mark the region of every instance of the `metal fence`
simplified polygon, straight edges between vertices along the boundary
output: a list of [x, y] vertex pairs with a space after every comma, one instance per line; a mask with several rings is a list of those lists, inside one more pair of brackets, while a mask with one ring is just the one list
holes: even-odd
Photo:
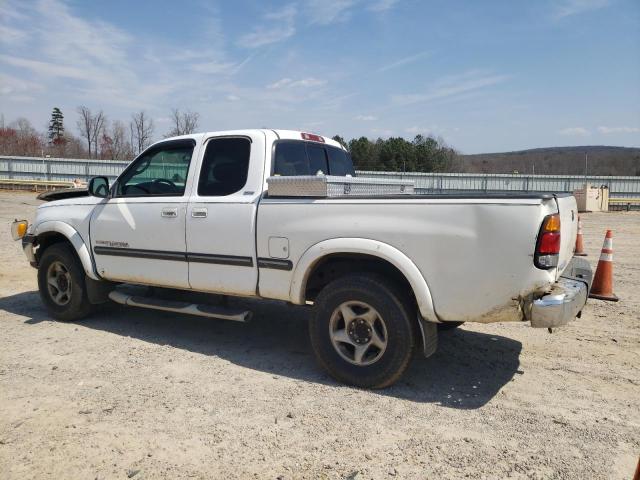
[[611, 198], [640, 198], [640, 177], [628, 176], [590, 176], [556, 175], [504, 174], [434, 173], [405, 173], [391, 172], [361, 171], [357, 173], [362, 176], [377, 177], [383, 176], [387, 178], [414, 180], [417, 193], [448, 193], [478, 191], [489, 193], [494, 193], [511, 191], [526, 192], [572, 192], [582, 187], [586, 182], [596, 186], [607, 185]]
[[[561, 175], [437, 173], [410, 173], [367, 171], [359, 171], [357, 175], [414, 180], [417, 193], [442, 193], [479, 191], [489, 193], [511, 191], [534, 192], [572, 192], [588, 182], [595, 186], [606, 185], [609, 189], [611, 198], [640, 198], [640, 176], [583, 176]], [[19, 157], [0, 156], [0, 179], [46, 180], [53, 181], [71, 181], [75, 179], [86, 181], [92, 176], [103, 175], [113, 181], [130, 162], [126, 161], [64, 159], [58, 158]]]

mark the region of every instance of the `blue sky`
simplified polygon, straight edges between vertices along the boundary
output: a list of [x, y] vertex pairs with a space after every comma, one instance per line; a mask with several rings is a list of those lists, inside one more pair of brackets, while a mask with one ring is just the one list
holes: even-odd
[[640, 146], [640, 0], [515, 0], [493, 1], [419, 0], [173, 1], [0, 0], [0, 111], [8, 122], [22, 115], [44, 130], [52, 107], [59, 106], [66, 115], [67, 128], [75, 132], [76, 106], [103, 109], [108, 118], [128, 121], [133, 111], [144, 110], [155, 119], [157, 139], [170, 129], [168, 116], [173, 107], [200, 112], [200, 130], [260, 127], [301, 129], [328, 135], [381, 137], [426, 134], [439, 136], [465, 154], [562, 145], [601, 145]]

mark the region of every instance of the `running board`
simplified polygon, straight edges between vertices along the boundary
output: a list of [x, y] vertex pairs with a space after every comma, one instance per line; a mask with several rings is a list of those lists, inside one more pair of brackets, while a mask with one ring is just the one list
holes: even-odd
[[128, 294], [113, 289], [108, 295], [111, 300], [122, 305], [151, 309], [212, 318], [241, 322], [248, 322], [251, 318], [252, 312], [239, 309], [235, 309], [202, 304], [166, 300], [153, 297], [147, 297]]

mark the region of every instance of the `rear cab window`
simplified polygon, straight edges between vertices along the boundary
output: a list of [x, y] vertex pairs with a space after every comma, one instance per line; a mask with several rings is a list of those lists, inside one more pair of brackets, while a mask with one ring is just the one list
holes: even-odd
[[274, 157], [273, 174], [277, 176], [291, 176], [314, 175], [320, 174], [344, 176], [348, 175], [356, 176], [351, 159], [347, 152], [339, 148], [323, 144], [293, 140], [283, 140], [276, 143]]

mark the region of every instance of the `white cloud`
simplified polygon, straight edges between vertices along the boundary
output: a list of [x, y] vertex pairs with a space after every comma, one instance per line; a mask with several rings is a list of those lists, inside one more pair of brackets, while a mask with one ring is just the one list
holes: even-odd
[[312, 23], [323, 25], [327, 25], [335, 22], [348, 20], [350, 17], [350, 9], [358, 3], [358, 0], [307, 0], [305, 10]]
[[395, 6], [401, 0], [306, 0], [305, 7], [305, 12], [312, 24], [326, 25], [349, 20], [355, 7], [361, 7], [372, 12], [378, 13], [382, 13], [386, 12]]
[[4, 101], [16, 103], [35, 102], [35, 95], [40, 93], [45, 90], [44, 86], [38, 83], [29, 81], [6, 74], [0, 73], [0, 97], [5, 97]]
[[6, 25], [0, 25], [0, 37], [2, 40], [2, 42], [8, 45], [14, 45], [19, 44], [23, 42], [28, 38], [25, 32], [17, 29], [12, 28]]
[[394, 7], [400, 0], [376, 0], [373, 4], [369, 6], [369, 10], [376, 12], [383, 12], [388, 10]]
[[590, 135], [590, 131], [588, 129], [581, 127], [570, 127], [562, 129], [558, 132], [558, 133], [565, 136], [572, 136], [585, 137]]
[[295, 26], [295, 19], [297, 8], [294, 4], [290, 4], [277, 11], [268, 13], [264, 15], [266, 26], [262, 25], [258, 26], [251, 32], [240, 37], [238, 45], [245, 48], [257, 48], [282, 41], [294, 35], [296, 31]]
[[234, 102], [240, 100], [240, 99], [241, 98], [236, 95], [230, 94], [226, 96], [226, 100]]
[[598, 132], [606, 135], [610, 134], [623, 133], [640, 133], [640, 128], [636, 127], [623, 126], [617, 127], [599, 126], [597, 128]]
[[611, 0], [561, 0], [556, 2], [554, 17], [555, 19], [559, 19], [597, 9], [603, 8], [611, 4]]
[[438, 129], [436, 128], [438, 127], [427, 127], [413, 126], [406, 129], [406, 132], [410, 134], [416, 135], [420, 134], [424, 135], [428, 135], [433, 134], [434, 130]]
[[[131, 111], [139, 109], [170, 108], [187, 96], [197, 98], [199, 90], [211, 91], [211, 81], [215, 78], [217, 86], [224, 83], [220, 79], [233, 75], [253, 57], [248, 57], [241, 62], [231, 62], [225, 54], [223, 37], [215, 32], [216, 20], [203, 15], [201, 20], [210, 26], [205, 37], [206, 48], [188, 48], [178, 43], [167, 44], [160, 38], [135, 37], [113, 25], [88, 17], [79, 17], [64, 0], [39, 0], [27, 6], [20, 2], [14, 3], [10, 0], [1, 0], [10, 4], [11, 18], [11, 28], [23, 32], [25, 36], [21, 43], [0, 53], [0, 69], [28, 81], [33, 80], [50, 86], [56, 85], [57, 102], [63, 103], [65, 95], [72, 105], [85, 104], [90, 106], [100, 104], [112, 110], [119, 108]], [[0, 8], [1, 15], [5, 15], [4, 4]], [[68, 80], [61, 83], [57, 79]]]
[[500, 75], [490, 74], [483, 71], [475, 70], [458, 75], [443, 77], [435, 82], [425, 93], [405, 94], [395, 94], [391, 97], [394, 104], [399, 106], [403, 106], [460, 96], [472, 92], [502, 83], [511, 78], [507, 75]]
[[354, 117], [355, 120], [362, 121], [375, 121], [379, 118], [378, 117], [371, 115], [358, 115]]
[[393, 136], [395, 132], [391, 129], [381, 129], [373, 128], [375, 129], [371, 129], [371, 133], [376, 136], [386, 138]]
[[207, 74], [226, 74], [233, 73], [237, 67], [235, 63], [225, 62], [226, 63], [211, 61], [213, 62], [196, 63], [191, 66], [192, 70], [202, 73]]
[[378, 72], [383, 72], [403, 66], [414, 62], [422, 58], [428, 57], [430, 54], [430, 52], [423, 52], [416, 54], [402, 58], [391, 63], [383, 66], [378, 69]]
[[441, 127], [437, 125], [432, 125], [430, 126], [412, 126], [405, 129], [405, 132], [412, 135], [419, 135], [435, 137], [445, 135], [452, 136], [461, 130], [457, 127]]
[[56, 77], [88, 80], [92, 78], [91, 73], [84, 69], [72, 66], [61, 65], [57, 63], [52, 63], [12, 56], [0, 54], [0, 61], [9, 65], [30, 70], [35, 74], [48, 77]]
[[325, 80], [318, 79], [311, 77], [303, 79], [297, 80], [293, 80], [290, 78], [283, 78], [267, 86], [268, 89], [272, 90], [286, 88], [305, 88], [320, 87], [326, 84]]

